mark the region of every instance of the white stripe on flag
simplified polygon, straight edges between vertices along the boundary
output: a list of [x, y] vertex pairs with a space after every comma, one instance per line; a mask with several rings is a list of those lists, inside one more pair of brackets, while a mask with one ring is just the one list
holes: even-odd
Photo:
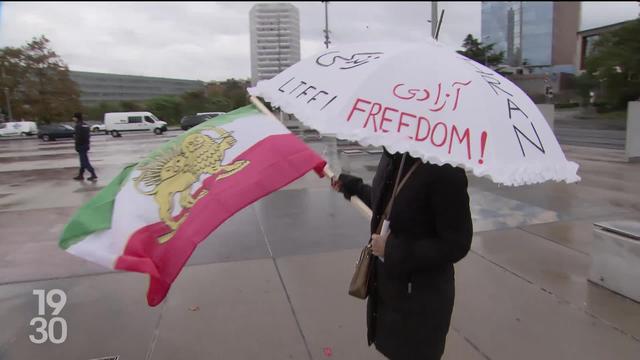
[[[83, 240], [69, 247], [67, 251], [75, 255], [110, 268], [114, 268], [116, 260], [121, 256], [131, 235], [140, 228], [160, 221], [158, 207], [152, 196], [144, 195], [136, 190], [131, 180], [139, 175], [139, 170], [133, 170], [127, 182], [116, 196], [113, 213], [112, 224], [116, 224], [112, 228], [94, 233], [88, 236]], [[263, 139], [269, 136], [290, 133], [285, 126], [267, 116], [261, 114], [257, 114], [237, 119], [220, 127], [232, 133], [237, 142], [233, 147], [227, 150], [223, 163], [228, 163]], [[215, 138], [219, 136], [215, 131], [205, 129], [202, 133]], [[200, 186], [207, 176], [201, 176], [201, 180], [192, 187], [192, 193]], [[176, 206], [175, 215], [181, 210]], [[176, 195], [176, 205], [178, 195]]]

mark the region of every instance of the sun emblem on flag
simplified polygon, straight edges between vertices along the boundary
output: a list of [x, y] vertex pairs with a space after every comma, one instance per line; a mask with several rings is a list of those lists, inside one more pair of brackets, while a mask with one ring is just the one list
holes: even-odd
[[[250, 164], [248, 160], [239, 160], [227, 165], [221, 164], [225, 156], [225, 152], [236, 144], [236, 140], [231, 133], [221, 128], [212, 128], [220, 137], [213, 138], [199, 132], [187, 135], [183, 141], [145, 162], [138, 165], [139, 175], [133, 179], [136, 190], [145, 195], [153, 196], [155, 201], [159, 208], [160, 219], [172, 230], [158, 239], [159, 243], [164, 243], [172, 238], [179, 226], [186, 220], [190, 208], [194, 206], [196, 202], [207, 194], [207, 190], [202, 189], [195, 198], [192, 194], [192, 186], [200, 180], [201, 175], [216, 175], [216, 181], [234, 175]], [[177, 194], [179, 198], [179, 204], [183, 211], [183, 215], [176, 219], [173, 215], [174, 209], [174, 199]]]

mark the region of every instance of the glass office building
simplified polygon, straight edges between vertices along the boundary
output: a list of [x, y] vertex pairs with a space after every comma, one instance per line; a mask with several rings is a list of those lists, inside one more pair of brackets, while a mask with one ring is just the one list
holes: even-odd
[[548, 66], [552, 65], [553, 22], [553, 2], [522, 2], [522, 24], [521, 43], [523, 44], [521, 61], [527, 65], [532, 66]]
[[511, 2], [482, 2], [481, 13], [481, 27], [482, 37], [481, 42], [487, 44], [494, 43], [494, 51], [508, 53], [508, 36], [509, 32], [508, 21], [508, 13], [511, 8]]
[[483, 43], [495, 43], [494, 50], [505, 52], [505, 63], [512, 66], [525, 66], [533, 68], [556, 68], [571, 72], [575, 70], [573, 65], [576, 53], [577, 34], [580, 16], [580, 2], [552, 2], [548, 1], [532, 2], [482, 2], [482, 9], [481, 30]]

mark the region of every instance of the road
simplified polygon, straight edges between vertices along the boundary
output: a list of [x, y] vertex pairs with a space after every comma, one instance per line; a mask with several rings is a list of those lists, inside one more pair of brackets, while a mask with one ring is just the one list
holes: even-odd
[[558, 140], [561, 144], [590, 147], [621, 150], [625, 148], [626, 139], [625, 122], [618, 119], [609, 119], [601, 117], [590, 116], [586, 117], [582, 115], [581, 110], [558, 110], [555, 114], [555, 127], [554, 131]]

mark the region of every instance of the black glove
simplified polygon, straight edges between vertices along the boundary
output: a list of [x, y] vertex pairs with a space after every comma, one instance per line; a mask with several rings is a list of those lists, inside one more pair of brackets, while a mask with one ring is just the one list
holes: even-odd
[[363, 184], [363, 180], [361, 178], [354, 176], [345, 174], [341, 174], [338, 179], [341, 183], [341, 191], [344, 195], [345, 199], [349, 200], [353, 196], [357, 194], [359, 187]]

